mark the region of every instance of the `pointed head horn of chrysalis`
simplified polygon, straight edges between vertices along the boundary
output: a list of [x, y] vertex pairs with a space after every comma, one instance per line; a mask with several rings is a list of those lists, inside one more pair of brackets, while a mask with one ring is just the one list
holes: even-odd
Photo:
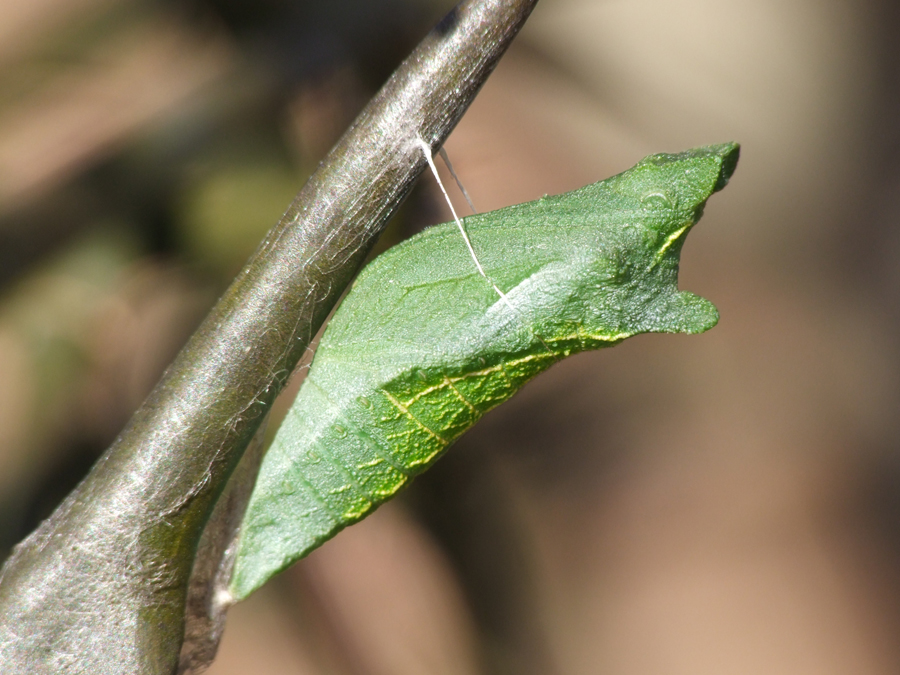
[[[643, 160], [631, 170], [614, 178], [614, 190], [624, 202], [629, 202], [635, 219], [624, 229], [623, 238], [632, 251], [630, 275], [636, 283], [631, 289], [629, 301], [622, 303], [622, 320], [629, 332], [700, 333], [714, 326], [718, 320], [718, 311], [710, 302], [691, 293], [677, 290], [677, 278], [681, 249], [687, 234], [701, 216], [708, 198], [727, 184], [736, 167], [739, 156], [739, 146], [736, 142], [694, 149], [683, 153], [654, 155]], [[634, 256], [633, 247], [640, 248], [640, 255]]]
[[668, 257], [668, 262], [677, 264], [680, 247], [687, 233], [700, 218], [707, 200], [711, 195], [725, 187], [736, 167], [739, 155], [739, 144], [729, 143], [690, 150], [683, 153], [654, 155], [644, 159], [631, 170], [621, 175], [618, 190], [630, 193], [639, 220], [646, 230], [647, 242], [654, 251], [654, 261], [658, 264]]

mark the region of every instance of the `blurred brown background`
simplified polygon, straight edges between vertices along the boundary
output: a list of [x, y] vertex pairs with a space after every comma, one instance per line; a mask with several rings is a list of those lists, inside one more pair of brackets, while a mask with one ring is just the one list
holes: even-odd
[[[484, 420], [402, 497], [344, 533], [232, 611], [214, 675], [723, 674], [900, 673], [900, 119], [900, 9], [890, 0], [542, 0], [526, 28], [445, 147], [480, 211], [579, 187], [625, 169], [647, 154], [730, 140], [743, 143], [742, 161], [729, 188], [713, 198], [684, 251], [681, 286], [714, 300], [723, 315], [719, 326], [703, 336], [641, 336], [609, 351], [579, 355], [553, 368]], [[403, 56], [453, 3], [439, 0], [0, 0], [0, 556], [33, 528], [89, 468], [330, 145]], [[387, 243], [450, 216], [427, 176], [386, 235]]]

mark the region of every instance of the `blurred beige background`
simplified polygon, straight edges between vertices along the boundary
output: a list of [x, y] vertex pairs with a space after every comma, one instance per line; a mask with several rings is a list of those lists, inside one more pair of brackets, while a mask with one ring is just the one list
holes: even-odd
[[[479, 211], [576, 188], [627, 168], [647, 154], [730, 140], [742, 142], [742, 160], [728, 189], [713, 197], [684, 250], [680, 285], [714, 301], [723, 316], [718, 327], [701, 336], [640, 336], [608, 351], [579, 355], [559, 364], [485, 419], [401, 497], [344, 533], [232, 611], [214, 674], [393, 674], [877, 674], [900, 672], [900, 425], [900, 293], [900, 153], [899, 12], [890, 1], [541, 0], [528, 25], [445, 146]], [[46, 515], [114, 436], [214, 298], [290, 200], [316, 162], [392, 68], [452, 3], [394, 0], [288, 1], [2, 0], [0, 8], [0, 529], [5, 550]], [[426, 176], [385, 238], [390, 242], [450, 215]]]

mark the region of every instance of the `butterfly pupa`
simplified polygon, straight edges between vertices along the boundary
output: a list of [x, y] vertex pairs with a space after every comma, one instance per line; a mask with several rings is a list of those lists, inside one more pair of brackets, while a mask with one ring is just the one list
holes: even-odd
[[708, 197], [725, 186], [737, 165], [739, 145], [730, 143], [646, 158], [624, 173], [569, 193], [466, 218], [465, 229], [482, 271], [477, 270], [455, 223], [434, 226], [385, 252], [364, 269], [327, 327], [305, 381], [263, 463], [238, 539], [230, 592], [236, 599], [244, 598], [265, 581], [386, 500], [434, 462], [464, 432], [533, 377], [569, 354], [614, 345], [631, 336], [645, 332], [701, 333], [716, 324], [719, 315], [711, 302], [677, 288], [680, 251], [688, 231], [699, 220]]

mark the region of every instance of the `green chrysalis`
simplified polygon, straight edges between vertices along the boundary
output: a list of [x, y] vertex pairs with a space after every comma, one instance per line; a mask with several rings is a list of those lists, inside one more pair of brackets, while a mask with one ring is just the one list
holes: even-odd
[[230, 593], [239, 600], [345, 527], [362, 518], [436, 460], [452, 442], [490, 410], [512, 396], [529, 379], [571, 353], [614, 345], [630, 336], [645, 332], [700, 333], [718, 321], [718, 312], [709, 301], [677, 289], [678, 260], [686, 234], [699, 219], [708, 196], [724, 187], [738, 163], [739, 145], [732, 143], [646, 158], [627, 172], [572, 192], [465, 219], [465, 228], [488, 278], [479, 274], [455, 224], [435, 226], [391, 249], [367, 265], [329, 324], [298, 396], [266, 456], [242, 526]]

